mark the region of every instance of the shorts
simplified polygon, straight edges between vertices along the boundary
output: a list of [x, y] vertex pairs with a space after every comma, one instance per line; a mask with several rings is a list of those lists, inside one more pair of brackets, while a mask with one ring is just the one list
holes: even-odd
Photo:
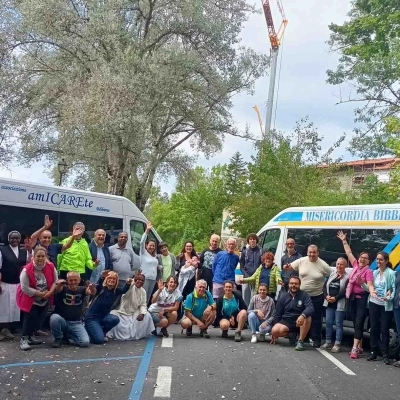
[[299, 331], [299, 327], [296, 326], [296, 320], [288, 319], [284, 319], [278, 322], [278, 323], [283, 325], [287, 327], [289, 330], [289, 332], [297, 332]]
[[[159, 323], [161, 320], [160, 316], [159, 318], [159, 313], [151, 313], [151, 315], [153, 322], [155, 325]], [[163, 317], [168, 318], [168, 314], [167, 312], [163, 314]]]

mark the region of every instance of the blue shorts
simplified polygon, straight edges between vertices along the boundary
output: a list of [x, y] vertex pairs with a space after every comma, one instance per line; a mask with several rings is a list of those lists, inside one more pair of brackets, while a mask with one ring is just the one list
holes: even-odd
[[[159, 318], [159, 313], [152, 313], [151, 315], [153, 322], [155, 325], [159, 323], [161, 320], [160, 316]], [[168, 318], [168, 313], [164, 313], [163, 316], [163, 317]]]

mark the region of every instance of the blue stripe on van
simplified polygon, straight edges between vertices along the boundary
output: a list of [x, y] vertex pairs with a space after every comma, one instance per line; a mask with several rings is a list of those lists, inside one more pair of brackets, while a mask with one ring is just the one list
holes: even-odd
[[[396, 234], [392, 239], [385, 247], [382, 251], [388, 253], [390, 256], [390, 254], [400, 242], [400, 232]], [[370, 268], [374, 270], [377, 268], [376, 261], [377, 260], [374, 260], [370, 267]]]
[[303, 216], [303, 212], [284, 212], [284, 213], [279, 215], [278, 217], [274, 219], [274, 222], [278, 222], [287, 221], [295, 222], [302, 221]]

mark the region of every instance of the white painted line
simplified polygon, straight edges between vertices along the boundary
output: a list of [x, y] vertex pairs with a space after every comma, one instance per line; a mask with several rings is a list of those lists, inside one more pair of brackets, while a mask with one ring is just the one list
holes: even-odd
[[317, 350], [324, 356], [334, 364], [346, 374], [355, 376], [356, 374], [347, 367], [333, 356], [326, 351], [319, 348], [315, 349]]
[[159, 366], [158, 369], [157, 379], [155, 388], [154, 393], [154, 397], [169, 398], [170, 398], [171, 394], [172, 372], [172, 367], [163, 366]]
[[173, 334], [169, 334], [169, 337], [163, 337], [161, 347], [170, 348], [174, 347], [173, 346]]

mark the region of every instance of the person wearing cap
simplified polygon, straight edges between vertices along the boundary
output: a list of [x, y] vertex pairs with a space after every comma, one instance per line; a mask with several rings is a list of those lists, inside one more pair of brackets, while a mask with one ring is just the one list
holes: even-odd
[[176, 276], [175, 266], [176, 266], [176, 256], [169, 252], [167, 242], [161, 241], [158, 246], [160, 254], [157, 255], [159, 268], [158, 269], [157, 280], [162, 279], [165, 284], [170, 276]]
[[136, 271], [140, 270], [140, 258], [131, 248], [127, 247], [128, 237], [127, 232], [119, 232], [117, 241], [118, 240], [117, 244], [109, 247], [109, 249], [111, 256], [111, 260], [113, 264], [113, 271], [118, 273], [119, 279], [119, 283], [118, 287], [122, 289], [125, 285], [126, 281], [134, 275]]

